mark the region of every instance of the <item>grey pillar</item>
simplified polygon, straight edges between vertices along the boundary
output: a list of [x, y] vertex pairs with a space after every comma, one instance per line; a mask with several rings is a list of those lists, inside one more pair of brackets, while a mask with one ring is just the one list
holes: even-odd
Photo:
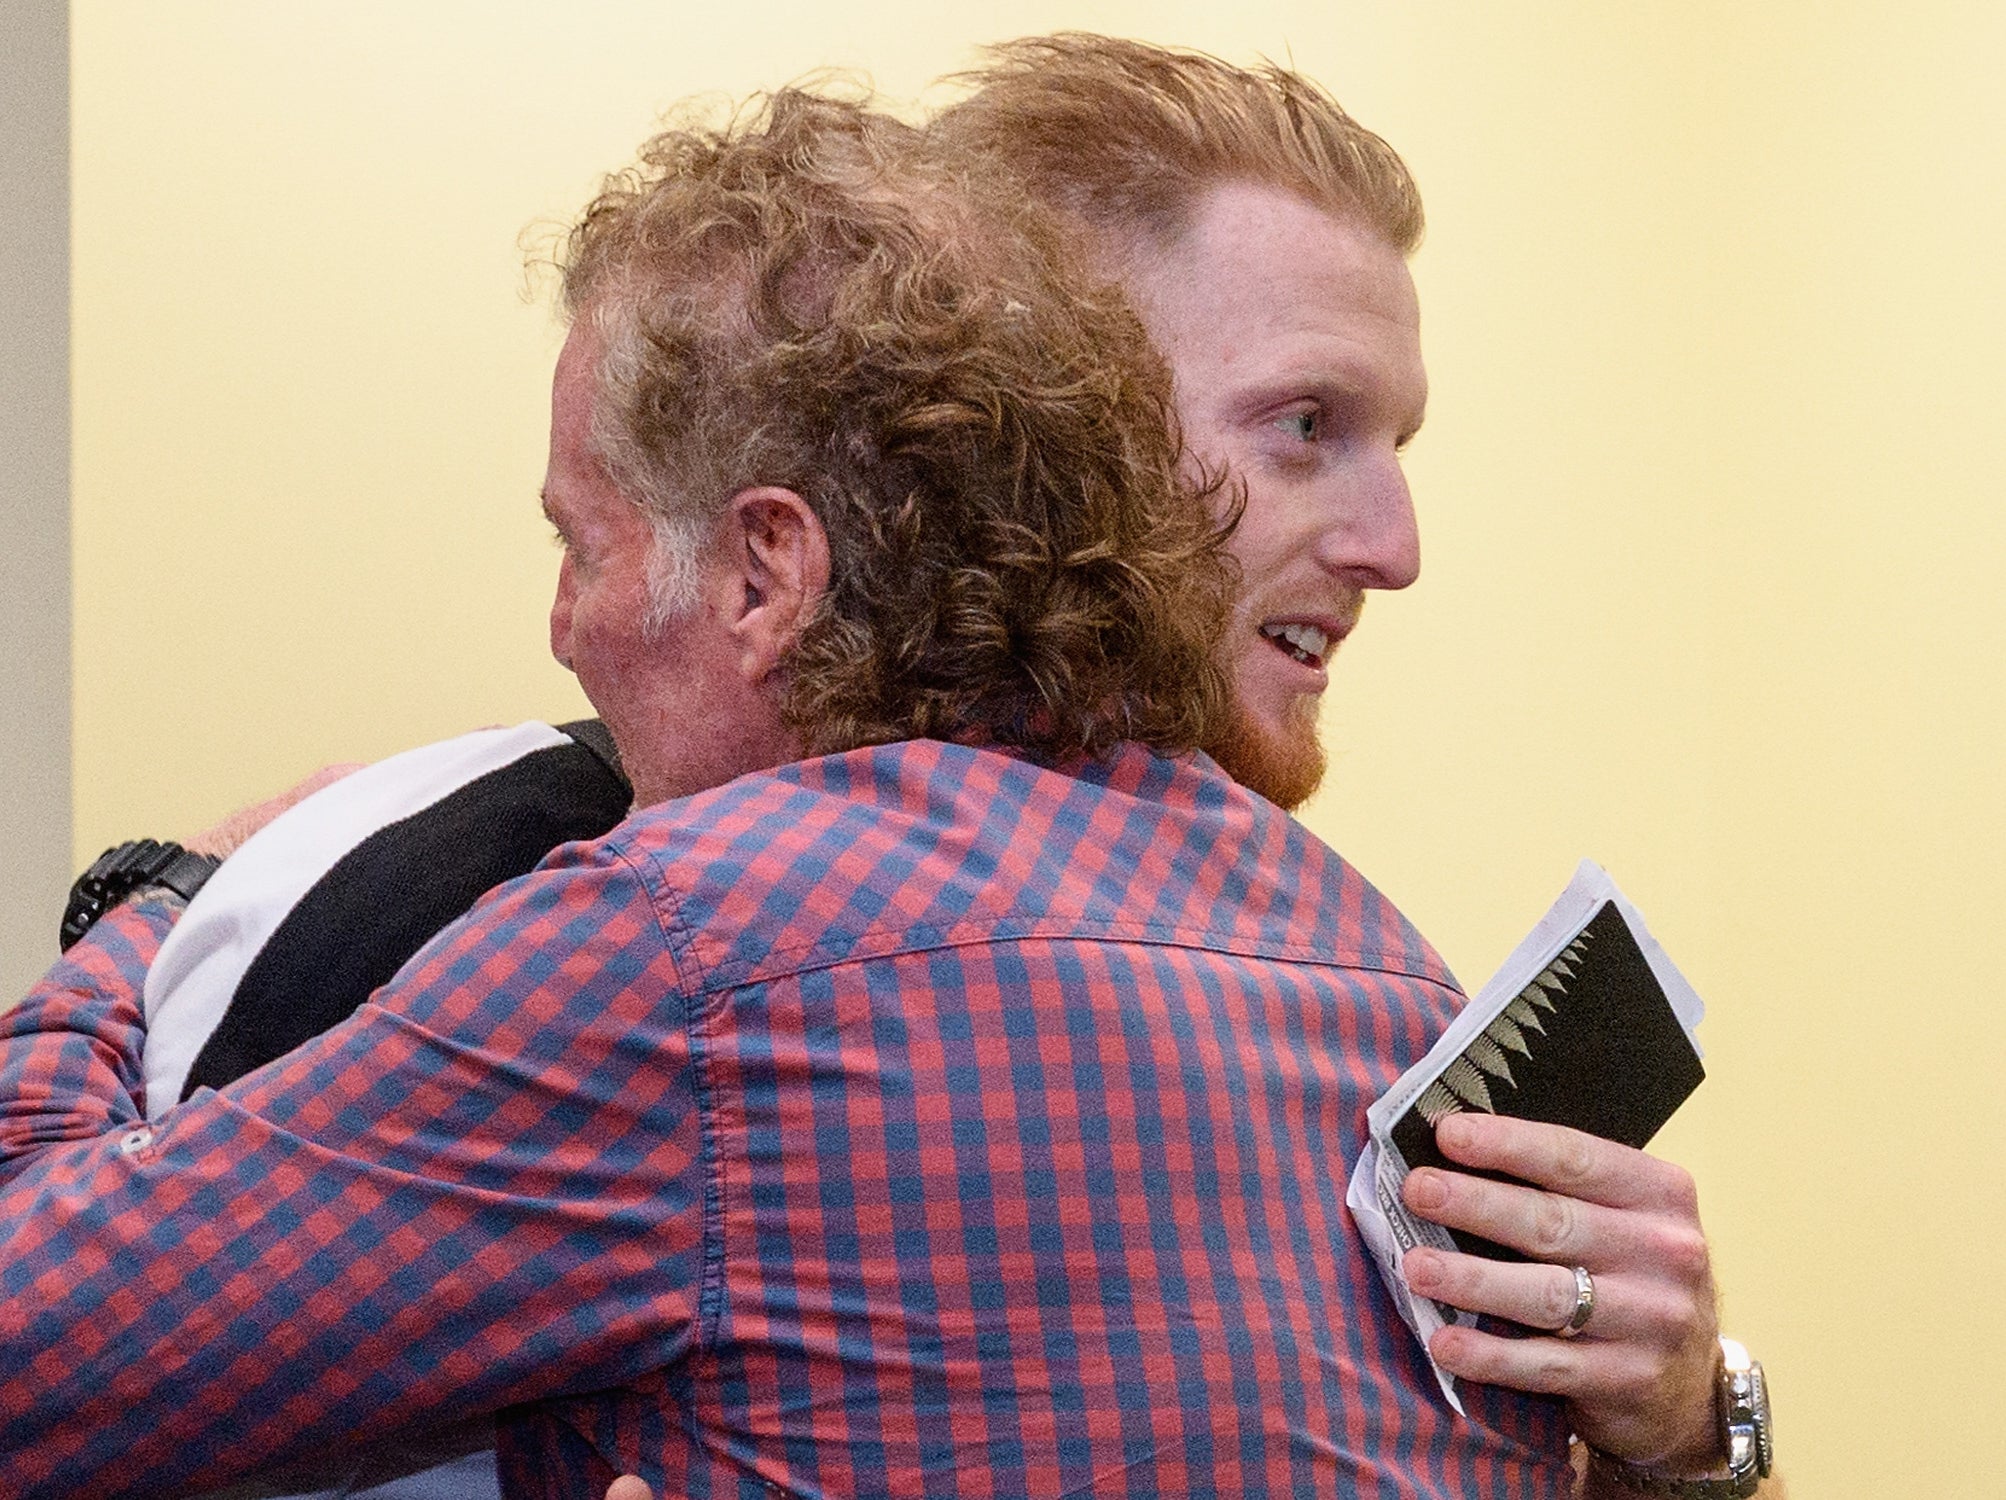
[[69, 256], [69, 48], [67, 0], [7, 0], [0, 12], [0, 1009], [12, 1004], [55, 957], [55, 926], [72, 872], [71, 803]]

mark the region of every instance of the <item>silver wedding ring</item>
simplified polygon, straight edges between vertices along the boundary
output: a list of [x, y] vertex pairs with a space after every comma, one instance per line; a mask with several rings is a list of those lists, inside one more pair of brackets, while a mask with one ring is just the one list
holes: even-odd
[[1585, 1267], [1577, 1266], [1572, 1268], [1576, 1286], [1576, 1301], [1572, 1314], [1565, 1323], [1554, 1331], [1554, 1335], [1563, 1339], [1573, 1338], [1583, 1330], [1593, 1313], [1596, 1299], [1593, 1279]]

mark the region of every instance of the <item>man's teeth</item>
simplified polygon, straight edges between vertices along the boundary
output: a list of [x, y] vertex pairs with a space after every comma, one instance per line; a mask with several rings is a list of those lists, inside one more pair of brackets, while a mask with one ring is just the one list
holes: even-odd
[[1269, 639], [1286, 644], [1298, 658], [1315, 665], [1321, 665], [1330, 647], [1329, 637], [1322, 629], [1310, 624], [1293, 623], [1284, 625], [1263, 625], [1260, 632]]

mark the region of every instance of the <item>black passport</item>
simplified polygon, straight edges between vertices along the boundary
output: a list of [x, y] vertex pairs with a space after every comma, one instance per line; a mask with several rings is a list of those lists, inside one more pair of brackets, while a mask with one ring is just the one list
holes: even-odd
[[[1434, 1124], [1449, 1113], [1479, 1110], [1572, 1127], [1641, 1149], [1705, 1077], [1698, 1055], [1616, 901], [1604, 901], [1553, 959], [1501, 1007], [1400, 1113], [1389, 1134], [1409, 1170], [1428, 1164], [1466, 1172], [1448, 1161], [1435, 1146]], [[1473, 1235], [1451, 1230], [1461, 1250], [1516, 1260], [1519, 1253]]]

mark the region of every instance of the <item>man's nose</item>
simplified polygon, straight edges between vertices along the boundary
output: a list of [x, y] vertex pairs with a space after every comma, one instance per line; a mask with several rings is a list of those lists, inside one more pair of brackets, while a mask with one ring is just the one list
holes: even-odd
[[1348, 496], [1335, 525], [1327, 531], [1322, 550], [1325, 566], [1362, 588], [1395, 590], [1408, 587], [1418, 579], [1421, 561], [1418, 523], [1409, 487], [1396, 461]]
[[573, 670], [571, 638], [574, 594], [568, 555], [560, 565], [559, 577], [549, 616], [550, 651], [557, 662], [568, 670]]

